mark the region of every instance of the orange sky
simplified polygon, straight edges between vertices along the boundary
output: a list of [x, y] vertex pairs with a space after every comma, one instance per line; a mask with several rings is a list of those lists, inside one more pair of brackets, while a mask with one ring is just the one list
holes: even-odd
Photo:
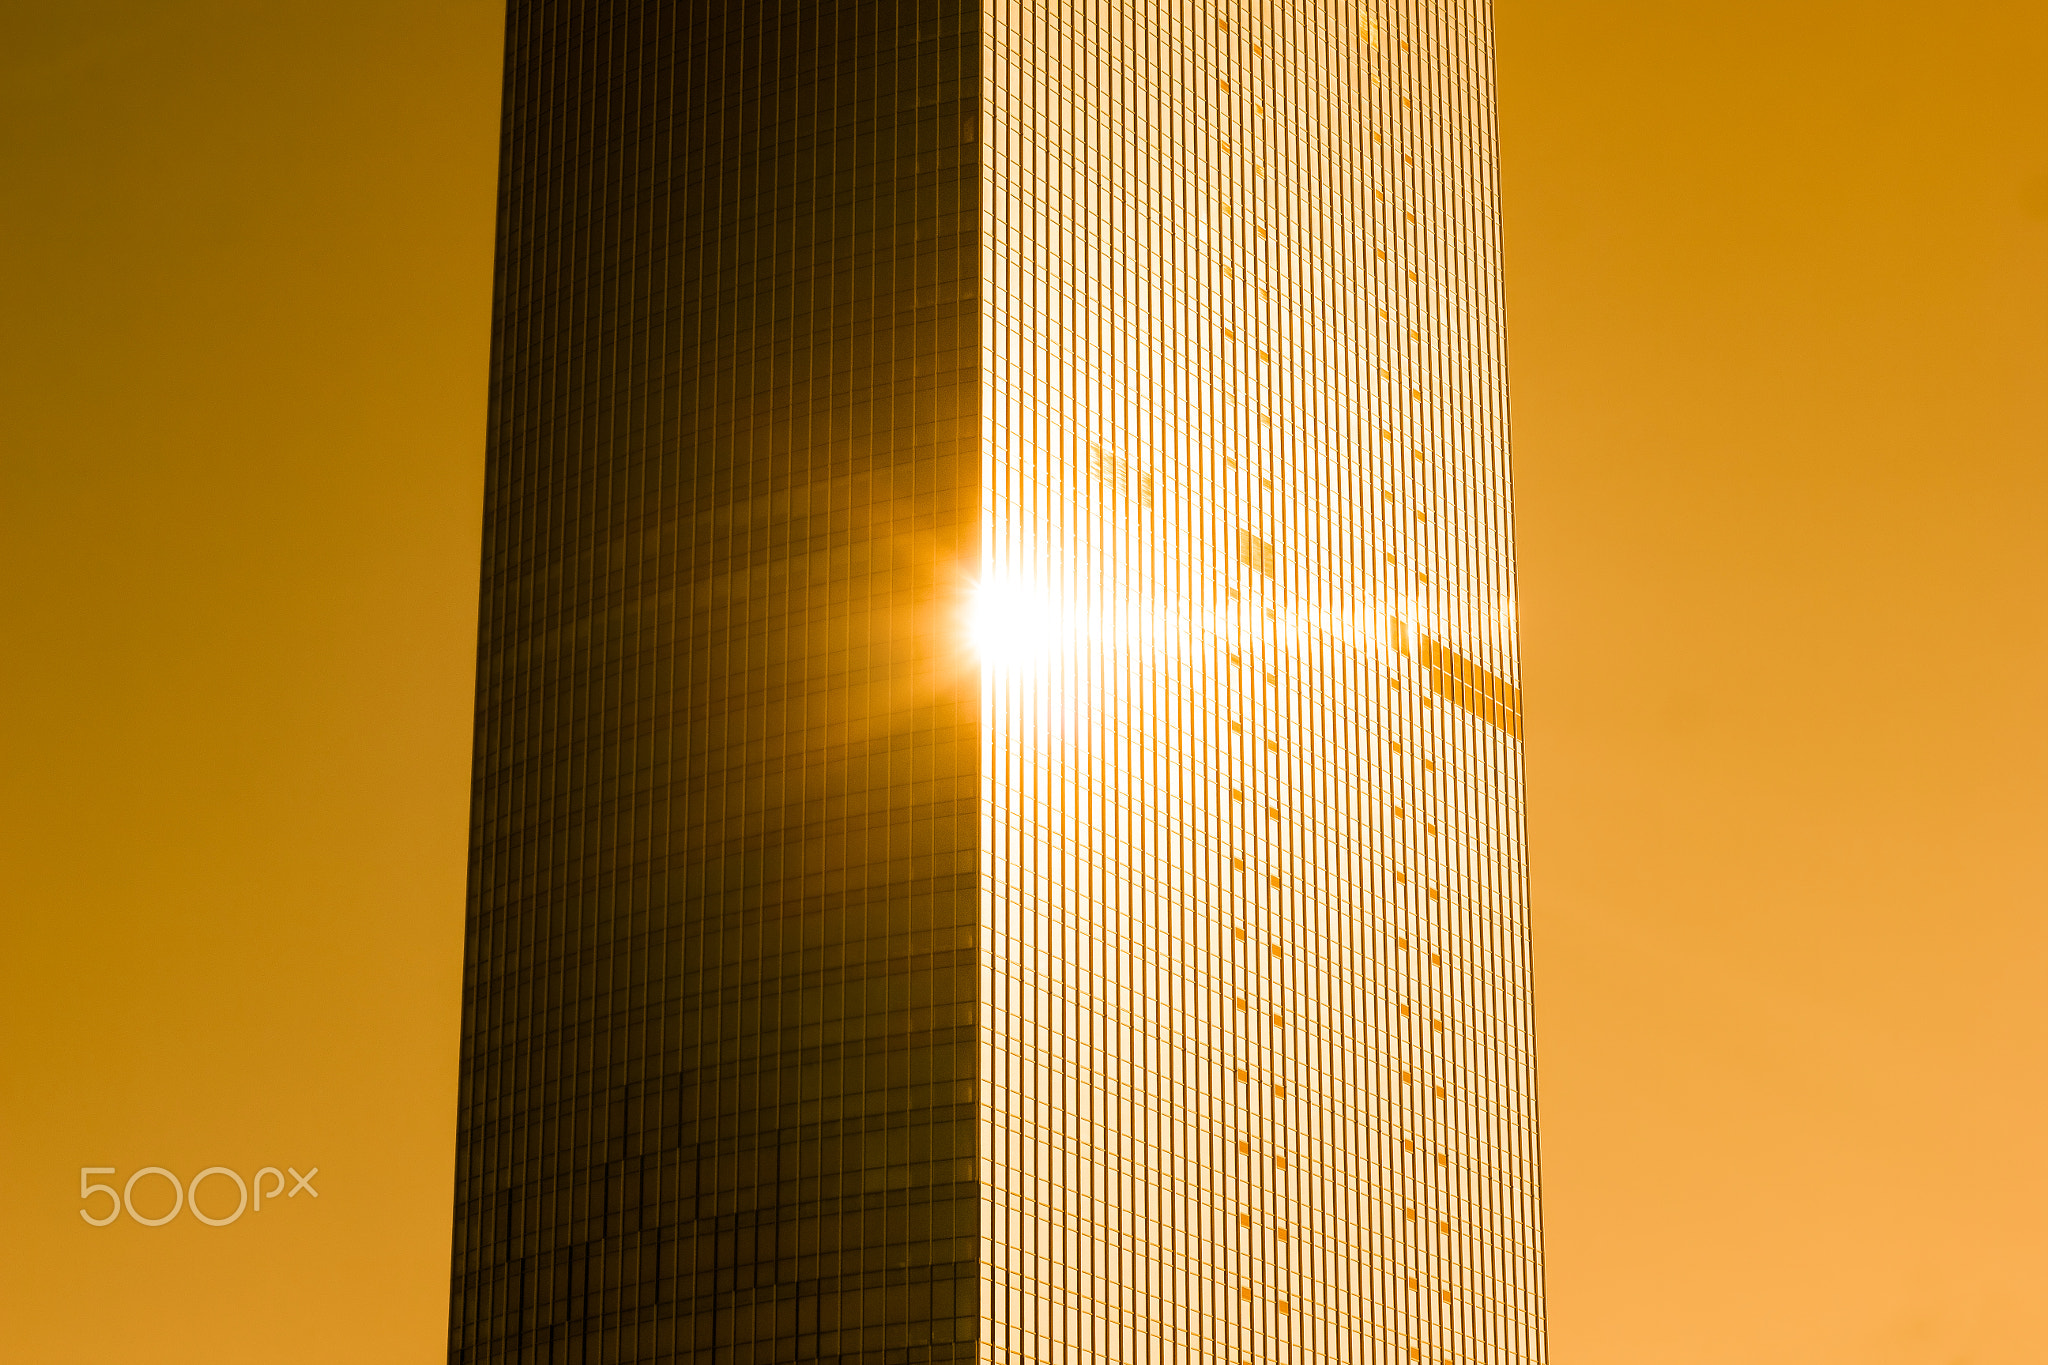
[[[1505, 0], [1499, 10], [1554, 1359], [1565, 1365], [1954, 1365], [2039, 1359], [2048, 1333], [2048, 1185], [2040, 1171], [2048, 1024], [2043, 1004], [2048, 537], [2048, 6]], [[0, 12], [0, 685], [0, 1341], [34, 1362], [433, 1361], [442, 1345], [500, 9], [489, 1], [73, 2]], [[78, 1167], [320, 1165], [320, 1198], [279, 1202], [233, 1227], [87, 1228], [76, 1217]]]
[[2032, 4], [1505, 2], [1500, 11], [1509, 306], [1520, 521], [1553, 1357], [1564, 1365], [1955, 1365], [2048, 1359], [2048, 1181], [2044, 1181], [2048, 855], [2048, 687], [2048, 6]]

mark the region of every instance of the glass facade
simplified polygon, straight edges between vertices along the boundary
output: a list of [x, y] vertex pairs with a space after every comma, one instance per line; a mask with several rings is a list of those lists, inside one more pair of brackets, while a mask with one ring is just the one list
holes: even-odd
[[1485, 5], [989, 4], [984, 4], [983, 784], [982, 1108], [987, 1358], [992, 1361], [1530, 1361], [1544, 1358], [1505, 390], [1489, 11]]
[[513, 0], [508, 27], [449, 1358], [500, 1361], [1539, 1361], [1544, 1356], [1488, 7], [834, 1]]
[[944, 614], [978, 555], [977, 25], [959, 4], [534, 3], [510, 7], [488, 461], [450, 1346], [453, 1361], [960, 1359], [977, 1317], [974, 1089], [978, 675]]

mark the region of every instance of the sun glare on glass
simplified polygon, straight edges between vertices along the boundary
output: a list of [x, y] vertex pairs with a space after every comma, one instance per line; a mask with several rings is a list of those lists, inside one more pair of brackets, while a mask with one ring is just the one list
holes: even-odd
[[995, 578], [984, 581], [974, 589], [969, 616], [969, 635], [972, 646], [986, 668], [1001, 670], [1015, 670], [1049, 663], [1067, 649], [1079, 631], [1071, 609], [1038, 586], [1017, 580]]

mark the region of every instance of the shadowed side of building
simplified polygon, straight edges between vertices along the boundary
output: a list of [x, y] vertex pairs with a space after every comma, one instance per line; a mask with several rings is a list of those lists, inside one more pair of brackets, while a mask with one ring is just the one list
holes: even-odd
[[761, 4], [514, 1], [509, 14], [487, 469], [449, 1359], [938, 1361], [970, 1358], [975, 1314], [974, 1060], [978, 698], [956, 620], [978, 551], [977, 41], [974, 10], [954, 0]]

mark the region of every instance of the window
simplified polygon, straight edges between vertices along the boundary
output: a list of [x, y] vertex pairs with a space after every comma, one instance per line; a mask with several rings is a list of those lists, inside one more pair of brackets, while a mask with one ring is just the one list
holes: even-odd
[[1275, 553], [1272, 544], [1254, 535], [1248, 530], [1240, 530], [1238, 534], [1238, 561], [1269, 578], [1275, 576]]

